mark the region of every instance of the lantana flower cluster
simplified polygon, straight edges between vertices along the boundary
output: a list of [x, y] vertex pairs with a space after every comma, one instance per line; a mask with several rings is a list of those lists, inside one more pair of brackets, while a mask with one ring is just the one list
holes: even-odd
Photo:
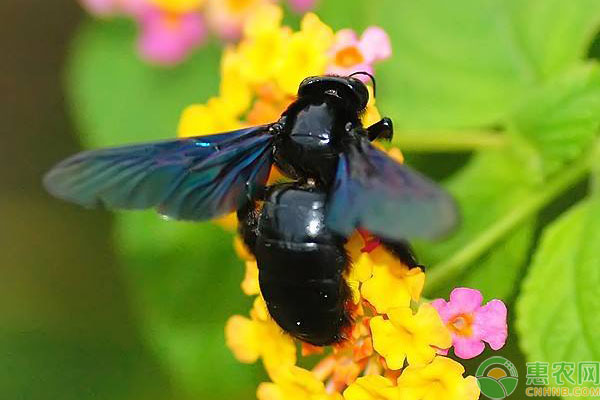
[[[251, 17], [254, 12], [264, 4], [273, 3], [278, 0], [81, 0], [84, 7], [91, 13], [100, 17], [123, 16], [132, 18], [137, 22], [140, 32], [137, 45], [140, 55], [149, 62], [165, 65], [171, 65], [183, 61], [192, 51], [205, 43], [209, 33], [213, 33], [221, 39], [227, 42], [237, 41], [241, 37], [243, 24]], [[288, 0], [291, 9], [298, 13], [308, 12], [314, 5], [317, 0]]]
[[[507, 337], [506, 306], [496, 299], [483, 306], [481, 294], [474, 289], [460, 288], [453, 290], [449, 300], [422, 301], [421, 295], [426, 273], [420, 268], [409, 268], [387, 252], [369, 232], [360, 230], [348, 240], [346, 248], [353, 262], [345, 277], [352, 291], [352, 304], [348, 306], [354, 321], [341, 343], [323, 348], [301, 343], [285, 333], [270, 317], [260, 292], [257, 262], [238, 236], [235, 241], [235, 249], [246, 265], [246, 274], [241, 286], [244, 293], [255, 298], [249, 316], [232, 315], [225, 328], [227, 344], [239, 362], [251, 363], [261, 360], [271, 380], [260, 384], [257, 389], [258, 400], [331, 399], [361, 400], [380, 399], [418, 400], [422, 399], [471, 400], [480, 397], [476, 377], [464, 376], [465, 370], [460, 363], [446, 356], [453, 345], [455, 357], [470, 358], [482, 353], [486, 341], [493, 350], [502, 347]], [[373, 72], [373, 64], [392, 55], [389, 38], [381, 28], [370, 27], [360, 36], [350, 30], [335, 32], [312, 13], [304, 15], [299, 32], [281, 25], [282, 9], [271, 4], [262, 7], [245, 22], [241, 41], [224, 52], [221, 68], [220, 93], [205, 103], [189, 106], [180, 119], [179, 135], [183, 137], [212, 134], [275, 121], [294, 99], [299, 84], [305, 77], [330, 73], [345, 75], [360, 71]], [[372, 98], [362, 117], [366, 126], [378, 121], [380, 115]], [[318, 355], [320, 360], [309, 369], [303, 356]], [[403, 161], [401, 151], [392, 148], [388, 154], [399, 162]], [[235, 217], [220, 222], [234, 229]], [[279, 179], [274, 168], [270, 180]]]
[[[375, 63], [391, 56], [390, 37], [379, 27], [369, 27], [360, 37], [352, 30], [342, 30], [336, 33], [313, 13], [306, 14], [302, 20], [300, 30], [295, 32], [287, 26], [282, 26], [283, 12], [280, 6], [269, 4], [258, 8], [244, 26], [242, 38], [238, 44], [225, 49], [221, 64], [221, 80], [219, 94], [203, 104], [192, 105], [184, 111], [179, 127], [179, 136], [189, 136], [214, 133], [277, 121], [281, 114], [295, 98], [299, 83], [306, 77], [328, 73], [344, 75], [360, 71], [372, 72]], [[364, 115], [364, 120], [367, 125], [378, 121], [380, 116], [372, 99]]]
[[[475, 376], [464, 376], [464, 367], [458, 362], [445, 356], [453, 346], [456, 357], [471, 358], [483, 353], [485, 341], [495, 350], [501, 348], [507, 339], [506, 308], [501, 301], [495, 299], [483, 306], [480, 291], [460, 287], [453, 291], [448, 302], [440, 298], [430, 303], [420, 299], [426, 276], [421, 268], [410, 269], [378, 245], [377, 240], [364, 231], [350, 238], [346, 248], [351, 257], [355, 261], [345, 277], [352, 291], [354, 324], [346, 335], [348, 339], [327, 349], [299, 343], [283, 332], [269, 316], [259, 288], [257, 264], [251, 254], [246, 251], [240, 239], [236, 239], [236, 249], [246, 264], [246, 274], [241, 286], [244, 293], [256, 297], [249, 317], [236, 315], [230, 318], [225, 329], [227, 343], [238, 360], [245, 363], [252, 363], [261, 359], [272, 382], [261, 383], [257, 390], [258, 400], [302, 399], [345, 400], [419, 400], [424, 399], [467, 400], [478, 399], [480, 392]], [[298, 367], [298, 351], [304, 356], [318, 354], [323, 357], [312, 369]]]

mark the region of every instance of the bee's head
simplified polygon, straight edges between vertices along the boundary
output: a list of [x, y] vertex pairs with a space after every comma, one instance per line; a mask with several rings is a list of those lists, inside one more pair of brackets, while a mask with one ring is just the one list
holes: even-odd
[[365, 84], [358, 79], [353, 77], [353, 75], [364, 74], [370, 76], [374, 83], [374, 77], [367, 73], [359, 72], [346, 77], [338, 76], [329, 76], [329, 75], [309, 77], [303, 80], [299, 87], [298, 93], [298, 97], [303, 97], [308, 96], [312, 97], [325, 96], [333, 96], [346, 101], [351, 107], [357, 111], [361, 111], [366, 108], [369, 98], [369, 93]]

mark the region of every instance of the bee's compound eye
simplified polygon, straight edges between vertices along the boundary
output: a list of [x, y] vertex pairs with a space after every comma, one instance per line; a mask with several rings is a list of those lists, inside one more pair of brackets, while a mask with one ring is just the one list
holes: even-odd
[[354, 93], [358, 100], [359, 106], [361, 110], [366, 108], [368, 103], [369, 97], [369, 93], [366, 85], [362, 81], [358, 79], [353, 77], [349, 77], [348, 79]]

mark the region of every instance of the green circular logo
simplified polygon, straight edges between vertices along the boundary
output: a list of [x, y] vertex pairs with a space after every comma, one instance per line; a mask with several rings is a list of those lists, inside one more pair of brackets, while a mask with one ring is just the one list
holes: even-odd
[[480, 364], [476, 372], [477, 381], [482, 394], [493, 400], [503, 400], [514, 392], [518, 383], [518, 373], [513, 363], [504, 357], [495, 356], [487, 359]]

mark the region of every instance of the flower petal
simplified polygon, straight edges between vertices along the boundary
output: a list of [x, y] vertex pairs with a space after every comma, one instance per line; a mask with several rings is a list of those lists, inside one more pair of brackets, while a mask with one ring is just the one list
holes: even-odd
[[311, 371], [295, 366], [289, 366], [275, 371], [270, 372], [269, 374], [274, 383], [262, 383], [259, 387], [257, 393], [258, 400], [304, 400], [308, 399], [321, 400], [342, 400], [340, 393], [328, 394], [324, 385]]
[[480, 392], [474, 377], [463, 377], [464, 369], [462, 365], [451, 359], [445, 357], [437, 356], [430, 364], [422, 366], [408, 366], [399, 377], [397, 382], [398, 386], [399, 399], [406, 400], [440, 399], [449, 400], [475, 400], [479, 398]]
[[400, 307], [407, 307], [410, 303], [411, 299], [418, 300], [424, 284], [425, 276], [422, 270], [418, 268], [411, 269], [399, 263], [392, 265], [375, 265], [373, 268], [373, 276], [363, 284], [361, 290], [362, 296], [376, 308], [379, 313], [384, 313], [391, 308]]
[[481, 292], [475, 289], [460, 287], [462, 288], [455, 288], [450, 295], [449, 308], [453, 315], [473, 313], [479, 309], [483, 300]]
[[388, 34], [380, 27], [373, 26], [366, 29], [362, 35], [359, 46], [361, 49], [366, 59], [370, 62], [378, 61], [389, 58], [392, 53], [391, 43]]
[[[417, 337], [428, 345], [443, 349], [451, 347], [452, 342], [452, 338], [450, 333], [439, 316], [436, 310], [429, 304], [425, 303], [420, 306], [415, 316], [415, 330], [421, 334]], [[389, 318], [393, 319], [392, 314]]]
[[175, 13], [187, 12], [199, 9], [204, 1], [205, 0], [150, 0], [150, 3], [152, 3], [164, 10]]
[[157, 9], [149, 9], [137, 16], [141, 27], [141, 34], [138, 40], [138, 48], [142, 55], [150, 61], [162, 64], [169, 65], [179, 62], [186, 56], [190, 50], [203, 42], [206, 35], [206, 31], [202, 16], [198, 13], [174, 14], [170, 14]]
[[331, 46], [331, 51], [335, 53], [338, 50], [350, 46], [354, 46], [358, 45], [359, 39], [355, 31], [351, 29], [342, 29], [335, 34], [335, 41], [332, 47]]
[[246, 269], [244, 279], [241, 284], [242, 291], [247, 295], [256, 295], [260, 293], [259, 280], [259, 273], [256, 261], [246, 261], [245, 265]]
[[256, 396], [258, 400], [287, 400], [282, 390], [279, 386], [274, 383], [270, 382], [263, 382], [258, 385]]
[[451, 314], [449, 310], [447, 302], [443, 299], [437, 299], [430, 302], [430, 304], [435, 308], [442, 319], [444, 323], [447, 323], [454, 315]]
[[470, 359], [475, 357], [479, 355], [484, 351], [485, 347], [484, 343], [478, 339], [469, 338], [461, 336], [454, 336], [453, 346], [455, 355], [463, 359]]
[[184, 109], [179, 122], [178, 131], [178, 136], [183, 137], [209, 135], [234, 130], [242, 127], [233, 114], [229, 113], [230, 109], [225, 106], [226, 99], [215, 97], [210, 99], [206, 104], [194, 104]]
[[329, 58], [327, 52], [334, 40], [334, 34], [331, 28], [325, 24], [313, 13], [308, 13], [303, 18], [301, 24], [301, 30], [292, 34], [290, 38], [286, 43], [282, 58], [280, 60], [278, 72], [275, 78], [280, 88], [286, 93], [292, 95], [296, 94], [299, 85], [302, 80], [308, 76], [320, 75], [325, 72]]
[[117, 0], [81, 0], [82, 5], [91, 13], [100, 16], [106, 16], [114, 14], [120, 10], [119, 3]]
[[245, 363], [253, 363], [259, 358], [260, 354], [259, 346], [258, 335], [255, 323], [250, 319], [237, 315], [233, 315], [227, 322], [225, 329], [225, 336], [227, 345], [239, 361]]
[[[370, 320], [370, 325], [372, 333], [374, 349], [385, 358], [388, 368], [395, 370], [399, 369], [403, 367], [406, 356], [407, 347], [411, 345], [411, 339], [408, 333], [398, 330], [389, 320], [385, 320], [382, 316], [376, 316]], [[407, 312], [412, 312], [409, 308]]]
[[435, 356], [437, 348], [449, 348], [452, 342], [451, 336], [434, 308], [428, 304], [423, 304], [414, 316], [410, 307], [394, 308], [388, 311], [388, 321], [379, 316], [372, 318], [370, 323], [374, 349], [384, 357], [389, 368], [395, 370], [402, 368], [405, 357], [411, 365], [420, 365], [429, 363]]
[[289, 0], [290, 5], [293, 11], [300, 14], [305, 13], [310, 10], [315, 6], [316, 0]]
[[359, 378], [346, 389], [343, 394], [345, 400], [393, 400], [398, 398], [397, 390], [391, 381], [383, 376], [373, 375], [370, 375]]
[[506, 341], [508, 335], [507, 318], [507, 310], [505, 304], [499, 300], [492, 300], [477, 311], [475, 315], [477, 328], [481, 331], [481, 336], [484, 341], [490, 344], [490, 346], [493, 350], [497, 350], [503, 347]]

